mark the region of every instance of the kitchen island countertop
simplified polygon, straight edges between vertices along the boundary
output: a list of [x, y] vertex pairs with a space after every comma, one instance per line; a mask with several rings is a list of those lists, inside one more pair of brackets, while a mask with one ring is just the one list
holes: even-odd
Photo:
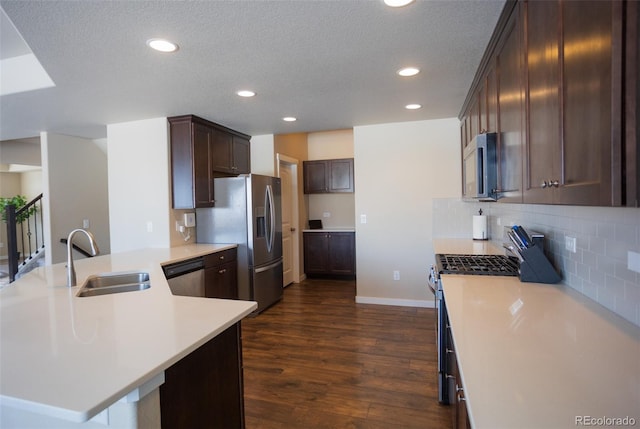
[[[147, 249], [113, 254], [75, 261], [78, 286], [67, 288], [65, 263], [38, 268], [0, 290], [0, 405], [77, 422], [86, 421], [140, 386], [152, 380], [169, 367], [252, 312], [257, 306], [255, 302], [178, 296], [172, 295], [162, 269], [163, 264], [184, 260], [232, 248], [237, 245], [196, 244], [163, 249]], [[91, 297], [77, 297], [78, 290], [88, 276], [99, 273], [139, 270], [149, 272], [151, 287], [146, 290]]]
[[[640, 424], [640, 329], [594, 301], [567, 286], [522, 282], [516, 277], [457, 275], [441, 275], [442, 283], [469, 417], [474, 428], [568, 428], [593, 425], [608, 427], [624, 421]], [[443, 240], [433, 246], [441, 253], [465, 253], [476, 244], [470, 240]], [[488, 252], [502, 253], [499, 247], [488, 242]]]

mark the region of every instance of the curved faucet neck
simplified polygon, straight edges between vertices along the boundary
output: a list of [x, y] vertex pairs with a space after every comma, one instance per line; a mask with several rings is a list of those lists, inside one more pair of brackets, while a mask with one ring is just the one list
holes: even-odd
[[85, 234], [89, 240], [91, 248], [92, 255], [94, 256], [99, 253], [99, 249], [96, 240], [92, 233], [86, 230], [79, 228], [80, 229], [75, 229], [70, 232], [67, 239], [67, 286], [70, 287], [76, 286], [76, 275], [73, 258], [72, 251], [73, 244], [72, 243], [74, 237], [76, 233], [81, 232]]

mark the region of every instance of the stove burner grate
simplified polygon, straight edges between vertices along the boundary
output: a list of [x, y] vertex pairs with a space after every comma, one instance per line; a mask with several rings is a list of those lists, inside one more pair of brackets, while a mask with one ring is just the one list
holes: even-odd
[[443, 255], [441, 254], [436, 256], [440, 274], [458, 274], [481, 275], [518, 276], [518, 265], [516, 259], [501, 255]]

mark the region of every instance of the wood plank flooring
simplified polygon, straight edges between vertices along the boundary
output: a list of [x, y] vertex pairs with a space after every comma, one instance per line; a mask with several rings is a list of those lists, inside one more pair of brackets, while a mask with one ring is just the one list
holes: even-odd
[[247, 429], [296, 428], [451, 428], [450, 407], [438, 405], [436, 373], [437, 355], [435, 345], [435, 313], [434, 309], [355, 304], [355, 281], [312, 279], [287, 287], [282, 301], [256, 317], [242, 320], [243, 340], [245, 411]]

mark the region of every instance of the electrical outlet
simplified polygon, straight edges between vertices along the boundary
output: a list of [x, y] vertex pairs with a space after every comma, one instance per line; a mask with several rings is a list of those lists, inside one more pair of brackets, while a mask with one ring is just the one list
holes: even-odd
[[0, 248], [4, 248], [4, 243], [2, 242], [0, 242]]
[[577, 250], [576, 245], [576, 238], [574, 237], [569, 236], [565, 236], [565, 249], [575, 254]]
[[398, 270], [394, 270], [393, 273], [393, 279], [396, 281], [400, 280], [400, 272]]
[[153, 223], [151, 221], [147, 221], [146, 226], [148, 234], [149, 233], [153, 232]]
[[90, 220], [88, 219], [83, 219], [83, 228], [86, 229], [90, 228]]
[[367, 215], [365, 214], [361, 214], [360, 217], [360, 223], [362, 224], [366, 224], [367, 222]]
[[184, 226], [187, 227], [194, 227], [196, 226], [196, 222], [195, 213], [191, 212], [189, 213], [185, 213], [184, 216]]
[[628, 269], [632, 271], [639, 272], [640, 274], [640, 253], [635, 252], [631, 251], [628, 251]]
[[182, 223], [183, 222], [177, 221], [175, 223], [175, 230], [179, 232], [180, 232], [183, 227], [184, 227]]
[[329, 212], [323, 212], [323, 218], [329, 218], [331, 217], [331, 213]]

